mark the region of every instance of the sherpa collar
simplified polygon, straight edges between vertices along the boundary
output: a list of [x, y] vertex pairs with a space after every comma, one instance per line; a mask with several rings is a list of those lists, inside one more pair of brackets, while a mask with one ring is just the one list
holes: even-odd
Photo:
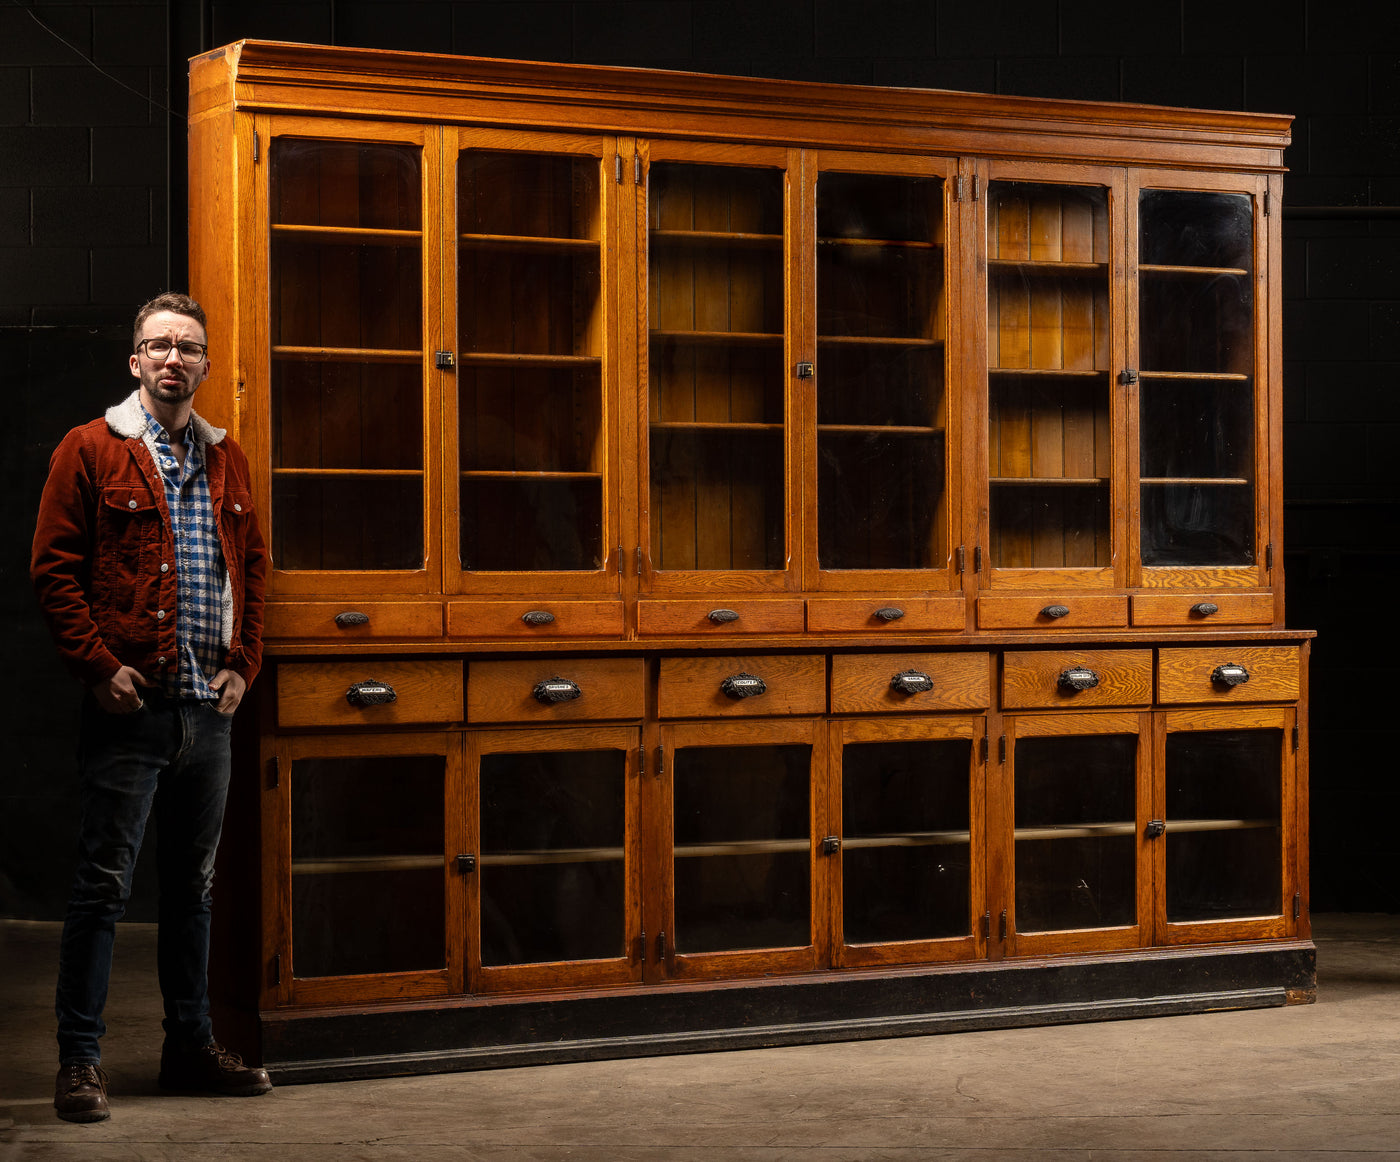
[[[137, 389], [122, 402], [108, 409], [105, 418], [110, 428], [118, 435], [124, 438], [141, 438], [146, 428], [146, 420]], [[193, 411], [190, 420], [195, 441], [203, 445], [219, 444], [227, 434], [226, 430], [214, 427]]]

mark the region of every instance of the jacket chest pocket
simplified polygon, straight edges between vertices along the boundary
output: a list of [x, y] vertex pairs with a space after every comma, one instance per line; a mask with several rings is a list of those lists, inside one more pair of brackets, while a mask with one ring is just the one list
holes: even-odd
[[246, 547], [249, 523], [252, 512], [252, 495], [245, 490], [230, 488], [225, 491], [220, 508], [219, 520], [221, 535], [228, 555], [241, 557]]
[[93, 575], [94, 598], [98, 601], [126, 611], [145, 603], [149, 586], [157, 583], [162, 563], [173, 569], [173, 563], [160, 561], [163, 540], [161, 512], [151, 491], [142, 485], [119, 485], [103, 489], [100, 498], [95, 552], [98, 566]]

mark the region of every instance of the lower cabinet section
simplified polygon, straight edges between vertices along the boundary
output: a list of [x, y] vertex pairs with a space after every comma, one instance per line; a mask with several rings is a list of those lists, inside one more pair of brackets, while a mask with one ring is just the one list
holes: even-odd
[[[1161, 701], [1166, 676], [1198, 669], [1212, 651], [1146, 647], [1036, 650], [628, 656], [278, 664], [262, 699], [265, 778], [256, 797], [261, 904], [239, 921], [265, 961], [255, 1001], [247, 989], [230, 1040], [289, 1079], [465, 1067], [1272, 1004], [1312, 999], [1313, 973], [1306, 909], [1306, 778], [1297, 686], [1258, 682], [1259, 701], [1183, 706]], [[397, 679], [412, 703], [402, 717], [362, 718], [333, 708], [346, 679]], [[1233, 650], [1259, 672], [1306, 674], [1304, 644]], [[1106, 676], [1100, 686], [1068, 687], [1057, 676], [1084, 668]]]

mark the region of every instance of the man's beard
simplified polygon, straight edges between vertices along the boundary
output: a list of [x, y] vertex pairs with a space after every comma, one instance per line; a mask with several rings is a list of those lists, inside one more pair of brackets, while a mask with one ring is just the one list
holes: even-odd
[[176, 383], [168, 385], [162, 382], [164, 372], [158, 375], [145, 377], [144, 386], [152, 398], [163, 403], [175, 403], [182, 402], [192, 397], [197, 386], [186, 373]]

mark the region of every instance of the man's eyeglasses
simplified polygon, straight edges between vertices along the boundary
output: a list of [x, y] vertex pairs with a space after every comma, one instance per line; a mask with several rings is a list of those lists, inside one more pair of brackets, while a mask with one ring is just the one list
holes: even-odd
[[208, 349], [207, 344], [202, 344], [192, 341], [182, 341], [176, 345], [166, 338], [147, 338], [136, 345], [137, 352], [141, 352], [143, 347], [148, 358], [158, 362], [165, 362], [174, 346], [183, 362], [193, 364], [201, 362], [204, 358]]

